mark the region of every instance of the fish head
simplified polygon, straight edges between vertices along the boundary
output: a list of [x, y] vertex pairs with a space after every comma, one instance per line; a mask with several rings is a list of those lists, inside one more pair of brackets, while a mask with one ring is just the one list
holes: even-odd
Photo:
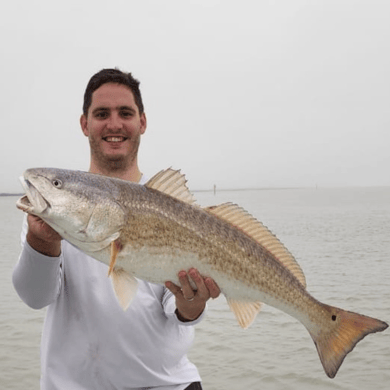
[[118, 190], [110, 178], [85, 172], [67, 170], [52, 168], [35, 168], [26, 170], [20, 180], [26, 194], [18, 200], [16, 205], [21, 210], [39, 217], [43, 220], [68, 241], [86, 252], [95, 252], [106, 247], [114, 240], [120, 236], [120, 232], [125, 220], [125, 212], [119, 203], [114, 198]]

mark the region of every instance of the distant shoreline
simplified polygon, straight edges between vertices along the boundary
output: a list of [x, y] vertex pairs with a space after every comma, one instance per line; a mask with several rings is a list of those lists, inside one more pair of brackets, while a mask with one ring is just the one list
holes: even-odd
[[[286, 187], [269, 187], [247, 188], [216, 188], [215, 192], [221, 192], [242, 191], [260, 191], [291, 190], [318, 190], [341, 189], [365, 189], [390, 188], [390, 186], [380, 186], [382, 185], [374, 186], [366, 186], [353, 185], [349, 186], [308, 186]], [[194, 189], [190, 192], [214, 192], [214, 191], [214, 189]]]
[[7, 196], [22, 196], [25, 194], [23, 193], [0, 193], [0, 196], [4, 197]]
[[[310, 187], [264, 187], [262, 188], [226, 188], [228, 189], [222, 188], [218, 189], [218, 187], [215, 191], [217, 192], [221, 192], [240, 191], [253, 191], [274, 190], [286, 190], [305, 189]], [[196, 189], [191, 191], [192, 192], [214, 192], [214, 190], [215, 189]]]

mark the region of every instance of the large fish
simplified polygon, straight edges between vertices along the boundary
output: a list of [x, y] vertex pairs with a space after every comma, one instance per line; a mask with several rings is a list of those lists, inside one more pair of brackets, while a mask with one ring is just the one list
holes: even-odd
[[291, 254], [269, 230], [240, 207], [230, 203], [204, 208], [197, 205], [187, 187], [184, 175], [171, 169], [160, 172], [144, 185], [84, 172], [46, 168], [27, 170], [21, 180], [27, 195], [17, 201], [17, 207], [26, 212], [39, 216], [64, 238], [87, 254], [108, 265], [117, 297], [122, 307], [126, 309], [135, 293], [137, 283], [135, 277], [156, 283], [163, 283], [168, 280], [178, 283], [177, 275], [180, 270], [194, 267], [203, 275], [214, 279], [227, 299], [229, 305], [243, 329], [250, 325], [260, 310], [262, 302], [280, 309], [299, 320], [307, 329], [315, 343], [326, 374], [331, 378], [335, 376], [346, 355], [368, 334], [385, 330], [388, 326], [385, 322], [324, 304], [318, 301], [308, 293], [303, 272]]

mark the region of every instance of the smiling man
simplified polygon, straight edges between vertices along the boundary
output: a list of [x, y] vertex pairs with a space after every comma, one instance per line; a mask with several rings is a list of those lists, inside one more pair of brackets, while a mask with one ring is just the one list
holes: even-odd
[[[47, 307], [46, 318], [42, 335], [41, 354], [41, 389], [72, 389], [85, 390], [96, 389], [139, 390], [144, 389], [167, 390], [202, 390], [198, 369], [187, 359], [187, 352], [192, 343], [194, 335], [193, 325], [202, 320], [207, 300], [219, 296], [220, 290], [212, 279], [203, 277], [194, 269], [179, 272], [180, 287], [168, 281], [165, 286], [139, 281], [137, 294], [127, 311], [122, 310], [117, 301], [107, 274], [107, 266], [89, 257], [63, 239], [37, 216], [28, 215], [22, 231], [22, 252], [13, 274], [13, 282], [16, 290], [25, 303], [36, 309]], [[139, 169], [137, 158], [141, 135], [145, 133], [147, 123], [138, 82], [130, 74], [114, 69], [105, 69], [92, 77], [85, 92], [83, 111], [80, 121], [82, 130], [90, 144], [90, 172], [106, 175], [143, 184], [147, 180]], [[197, 285], [194, 291], [190, 284], [190, 278]]]
[[93, 98], [89, 109], [82, 114], [80, 122], [83, 132], [89, 139], [90, 144], [91, 158], [90, 172], [95, 173], [101, 173], [134, 181], [139, 181], [141, 174], [138, 168], [137, 156], [140, 143], [141, 135], [145, 133], [147, 123], [145, 113], [138, 108], [131, 90], [123, 84], [105, 83], [93, 93]]

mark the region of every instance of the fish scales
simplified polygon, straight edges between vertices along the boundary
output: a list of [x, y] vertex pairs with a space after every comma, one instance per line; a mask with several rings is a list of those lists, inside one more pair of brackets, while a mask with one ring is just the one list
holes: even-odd
[[[131, 199], [125, 200], [129, 191], [123, 191], [123, 198], [121, 203], [130, 210], [136, 209], [138, 212], [129, 212], [127, 222], [123, 228], [120, 240], [125, 246], [129, 245], [133, 251], [141, 247], [150, 247], [151, 254], [169, 252], [174, 248], [197, 254], [200, 260], [210, 266], [207, 274], [218, 279], [217, 273], [223, 272], [232, 280], [239, 278], [242, 283], [248, 287], [253, 288], [260, 285], [261, 291], [256, 298], [267, 303], [269, 295], [274, 306], [278, 302], [284, 307], [294, 304], [297, 309], [302, 301], [302, 307], [311, 299], [296, 278], [269, 252], [260, 246], [244, 233], [217, 217], [209, 214], [200, 208], [195, 208], [169, 196], [155, 191], [142, 188], [134, 188]], [[253, 300], [253, 291], [250, 296], [238, 296], [242, 299]], [[160, 279], [154, 282], [163, 283], [166, 279], [163, 272]], [[220, 287], [228, 297], [230, 292], [225, 290], [223, 281]], [[202, 264], [197, 267], [202, 273]], [[119, 254], [118, 263], [121, 263]], [[291, 288], [295, 284], [296, 289]]]
[[[228, 203], [203, 209], [196, 205], [186, 185], [185, 176], [171, 169], [159, 172], [144, 186], [113, 178], [82, 172], [45, 168], [26, 170], [21, 182], [27, 194], [17, 201], [17, 208], [40, 217], [67, 240], [84, 252], [107, 265], [119, 303], [125, 310], [136, 292], [136, 277], [157, 283], [163, 283], [168, 280], [178, 283], [177, 274], [182, 269], [196, 268], [205, 276], [209, 276], [215, 280], [226, 298], [240, 325], [245, 328], [251, 324], [260, 310], [262, 301], [282, 310], [299, 320], [307, 329], [315, 344], [325, 372], [331, 379], [335, 376], [345, 357], [363, 337], [369, 334], [385, 330], [388, 326], [385, 322], [324, 304], [312, 297], [306, 289], [306, 282], [302, 270], [291, 254], [268, 229], [239, 207]], [[126, 284], [128, 288], [117, 288]]]

